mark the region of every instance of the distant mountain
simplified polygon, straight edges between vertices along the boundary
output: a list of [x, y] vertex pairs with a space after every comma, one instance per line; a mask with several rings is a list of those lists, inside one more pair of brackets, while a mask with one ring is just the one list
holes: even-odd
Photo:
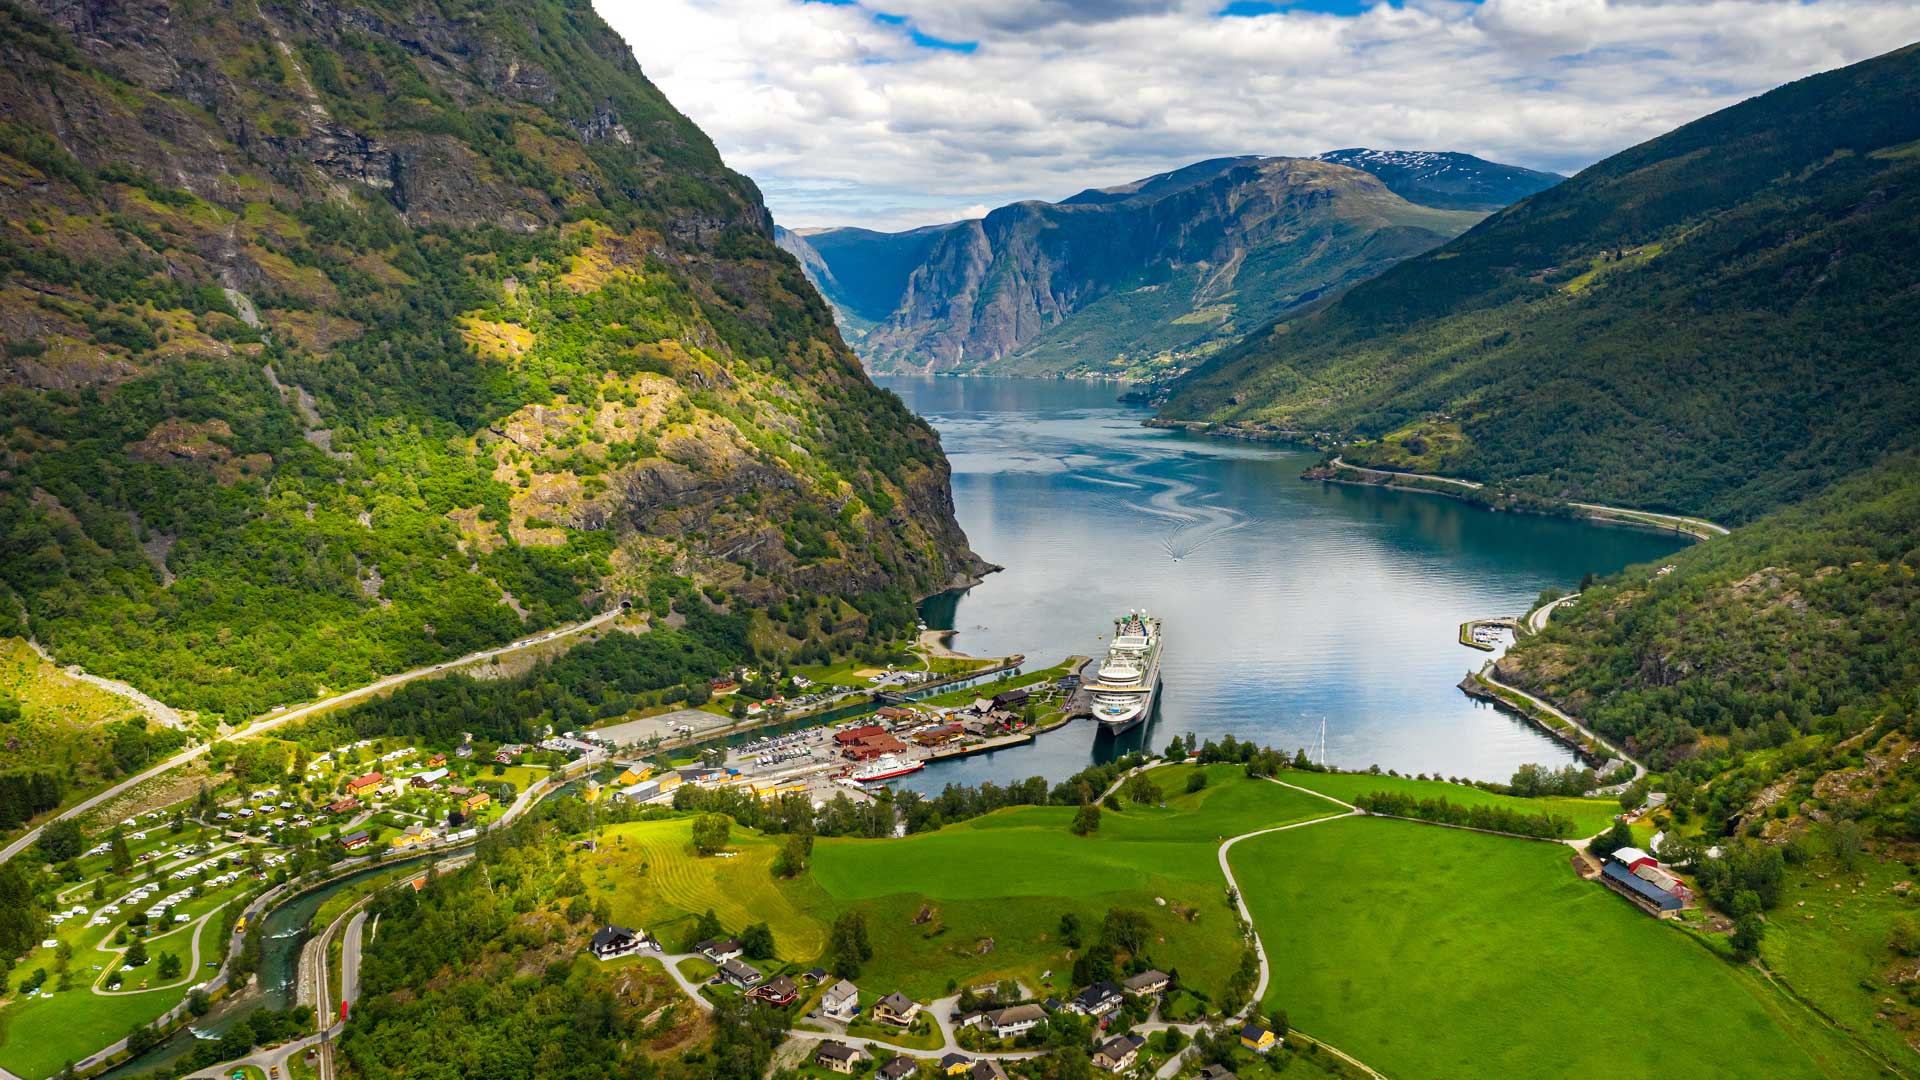
[[1048, 375], [1066, 372], [1140, 377], [1177, 372], [1256, 325], [1370, 277], [1459, 233], [1480, 219], [1479, 212], [1436, 208], [1402, 197], [1368, 171], [1311, 159], [1238, 157], [1209, 160], [1125, 185], [1083, 191], [1058, 203], [1024, 202], [1000, 208], [983, 218], [892, 235], [848, 228], [810, 231], [787, 242], [840, 315], [843, 330], [872, 370]]
[[1380, 178], [1390, 190], [1413, 202], [1445, 209], [1495, 211], [1566, 179], [1561, 175], [1492, 162], [1458, 152], [1383, 150], [1353, 148], [1322, 153], [1317, 159], [1368, 171]]
[[1348, 444], [1347, 460], [1464, 476], [1542, 494], [1740, 519], [1799, 498], [1920, 434], [1920, 159], [1920, 45], [1781, 87], [1621, 153], [1496, 215], [1444, 247], [1402, 264], [1323, 307], [1254, 335], [1182, 381], [1163, 413], [1170, 419], [1209, 422], [1243, 434], [1317, 432]]

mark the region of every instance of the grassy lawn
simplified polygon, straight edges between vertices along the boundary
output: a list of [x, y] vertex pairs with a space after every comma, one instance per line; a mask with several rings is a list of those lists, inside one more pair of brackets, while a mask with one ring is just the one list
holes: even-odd
[[927, 1051], [937, 1050], [944, 1045], [944, 1040], [924, 1011], [916, 1020], [912, 1030], [906, 1030], [894, 1025], [881, 1024], [862, 1018], [856, 1019], [847, 1025], [848, 1037], [878, 1039], [898, 1046]]
[[1916, 916], [1920, 890], [1911, 890], [1906, 898], [1893, 890], [1898, 883], [1915, 880], [1916, 875], [1902, 864], [1862, 855], [1850, 873], [1824, 853], [1803, 866], [1790, 867], [1782, 905], [1768, 916], [1770, 925], [1761, 952], [1767, 965], [1802, 995], [1892, 1059], [1908, 1059], [1913, 1052], [1906, 1044], [1911, 1034], [1893, 1021], [1909, 1023], [1914, 1011], [1902, 987], [1892, 976], [1914, 968], [1915, 960], [1895, 953], [1888, 942], [1895, 915]]
[[[1275, 968], [1265, 1006], [1286, 1009], [1295, 1024], [1392, 1076], [1472, 1080], [1488, 1076], [1622, 1077], [1693, 1076], [1776, 1078], [1872, 1075], [1864, 1058], [1836, 1042], [1799, 1009], [1671, 927], [1649, 918], [1598, 885], [1572, 875], [1565, 847], [1396, 821], [1355, 818], [1248, 840], [1234, 849], [1231, 860]], [[1622, 1031], [1653, 1051], [1643, 1055], [1603, 1051], [1593, 1040]]]
[[1280, 775], [1281, 780], [1350, 802], [1358, 795], [1375, 792], [1405, 792], [1424, 798], [1441, 797], [1456, 805], [1481, 805], [1506, 807], [1525, 813], [1550, 813], [1562, 815], [1574, 821], [1576, 826], [1575, 837], [1592, 836], [1607, 829], [1620, 810], [1617, 800], [1556, 797], [1526, 798], [1496, 794], [1473, 787], [1446, 782], [1360, 773], [1320, 773], [1304, 770], [1289, 770]]
[[710, 907], [730, 932], [762, 920], [771, 925], [779, 958], [805, 965], [822, 956], [833, 919], [850, 908], [864, 913], [875, 954], [857, 981], [867, 1001], [897, 989], [924, 1003], [948, 992], [949, 984], [974, 985], [1009, 977], [1041, 990], [1048, 970], [1060, 973], [1052, 987], [1064, 990], [1072, 956], [1057, 934], [1061, 915], [1072, 911], [1092, 937], [1111, 906], [1138, 908], [1154, 927], [1153, 963], [1178, 968], [1185, 984], [1217, 993], [1238, 963], [1239, 947], [1215, 852], [1222, 836], [1339, 812], [1337, 807], [1311, 795], [1245, 777], [1237, 766], [1208, 767], [1209, 785], [1194, 794], [1184, 790], [1192, 765], [1155, 770], [1168, 804], [1104, 813], [1100, 832], [1084, 839], [1070, 834], [1071, 807], [1020, 807], [903, 840], [821, 839], [816, 843], [811, 874], [783, 882], [770, 873], [777, 842], [736, 827], [731, 858], [702, 858], [692, 852], [690, 819], [633, 822], [607, 828], [590, 862], [592, 888], [609, 897], [615, 922], [647, 928], [674, 950], [683, 946], [692, 920]]
[[790, 960], [810, 960], [822, 953], [833, 914], [808, 904], [791, 884], [778, 881], [770, 871], [778, 844], [742, 828], [733, 829], [733, 858], [701, 857], [691, 849], [691, 818], [624, 823], [604, 830], [597, 855], [589, 862], [600, 871], [599, 886], [610, 890], [614, 921], [656, 933], [669, 950], [679, 951], [691, 922], [710, 908], [731, 933], [762, 920], [772, 928], [778, 956]]
[[991, 697], [998, 693], [1013, 689], [1051, 682], [1072, 670], [1071, 660], [1045, 669], [1028, 671], [1004, 680], [992, 678], [986, 682], [956, 690], [919, 699], [920, 704], [948, 707], [968, 704], [980, 697]]
[[79, 968], [71, 991], [10, 1003], [0, 1015], [0, 1066], [30, 1080], [56, 1075], [68, 1061], [75, 1061], [124, 1036], [133, 1025], [152, 1022], [180, 999], [178, 991], [157, 990], [145, 993], [105, 996], [92, 993], [87, 987], [94, 972]]
[[511, 784], [517, 793], [523, 791], [534, 782], [547, 776], [551, 770], [541, 766], [519, 765], [509, 765], [504, 768], [501, 774], [495, 776], [490, 766], [476, 771], [475, 780], [479, 782], [505, 782]]

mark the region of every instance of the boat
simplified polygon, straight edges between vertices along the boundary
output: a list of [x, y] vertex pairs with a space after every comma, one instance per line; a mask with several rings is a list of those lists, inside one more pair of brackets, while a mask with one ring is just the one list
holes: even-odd
[[861, 765], [852, 773], [852, 778], [860, 783], [873, 783], [916, 772], [925, 767], [923, 761], [892, 754], [884, 754]]
[[1107, 733], [1120, 734], [1140, 724], [1150, 715], [1160, 684], [1161, 621], [1142, 611], [1129, 611], [1128, 615], [1116, 619], [1114, 635], [1107, 656], [1098, 669], [1095, 681], [1084, 687], [1092, 695], [1092, 716]]

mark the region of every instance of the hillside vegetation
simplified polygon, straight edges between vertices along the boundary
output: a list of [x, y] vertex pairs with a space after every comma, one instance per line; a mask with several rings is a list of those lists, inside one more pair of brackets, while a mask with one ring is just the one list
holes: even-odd
[[1920, 48], [1913, 48], [1798, 81], [1623, 152], [1492, 217], [1456, 240], [1354, 288], [1319, 310], [1270, 325], [1178, 385], [1163, 415], [1257, 435], [1307, 437], [1340, 444], [1349, 461], [1458, 475], [1536, 494], [1743, 520], [1798, 498], [1912, 440], [1920, 423], [1920, 261], [1920, 110]]
[[51, 2], [0, 9], [0, 207], [0, 429], [1, 590], [60, 659], [130, 681], [169, 703], [229, 720], [583, 616], [631, 595], [665, 617], [670, 596], [698, 586], [714, 601], [764, 605], [830, 591], [871, 612], [947, 586], [977, 567], [952, 517], [945, 462], [932, 432], [868, 382], [794, 263], [778, 251], [758, 195], [640, 73], [628, 49], [581, 0], [510, 5], [374, 0], [271, 8], [219, 3], [91, 10]]

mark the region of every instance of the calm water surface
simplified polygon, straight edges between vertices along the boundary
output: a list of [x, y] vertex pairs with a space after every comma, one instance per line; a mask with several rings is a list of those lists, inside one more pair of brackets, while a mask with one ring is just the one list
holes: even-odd
[[[1482, 511], [1445, 497], [1301, 481], [1316, 454], [1143, 428], [1146, 410], [1119, 405], [1111, 385], [1061, 381], [895, 377], [878, 379], [937, 427], [951, 462], [958, 516], [977, 553], [1006, 569], [964, 594], [927, 603], [929, 625], [955, 627], [954, 648], [977, 655], [1025, 654], [1036, 667], [1070, 654], [1097, 655], [1115, 614], [1141, 607], [1164, 619], [1163, 694], [1152, 725], [1123, 737], [1122, 745], [1163, 745], [1176, 734], [1234, 735], [1285, 748], [1317, 745], [1323, 718], [1330, 764], [1504, 780], [1525, 761], [1562, 765], [1570, 755], [1509, 717], [1468, 700], [1454, 685], [1487, 655], [1457, 644], [1457, 625], [1470, 617], [1522, 613], [1542, 589], [1663, 557], [1684, 542], [1675, 536], [1556, 519]], [[1037, 775], [1060, 778], [1117, 750], [1089, 721], [1078, 721], [1029, 745], [934, 766], [908, 780], [920, 789]]]

